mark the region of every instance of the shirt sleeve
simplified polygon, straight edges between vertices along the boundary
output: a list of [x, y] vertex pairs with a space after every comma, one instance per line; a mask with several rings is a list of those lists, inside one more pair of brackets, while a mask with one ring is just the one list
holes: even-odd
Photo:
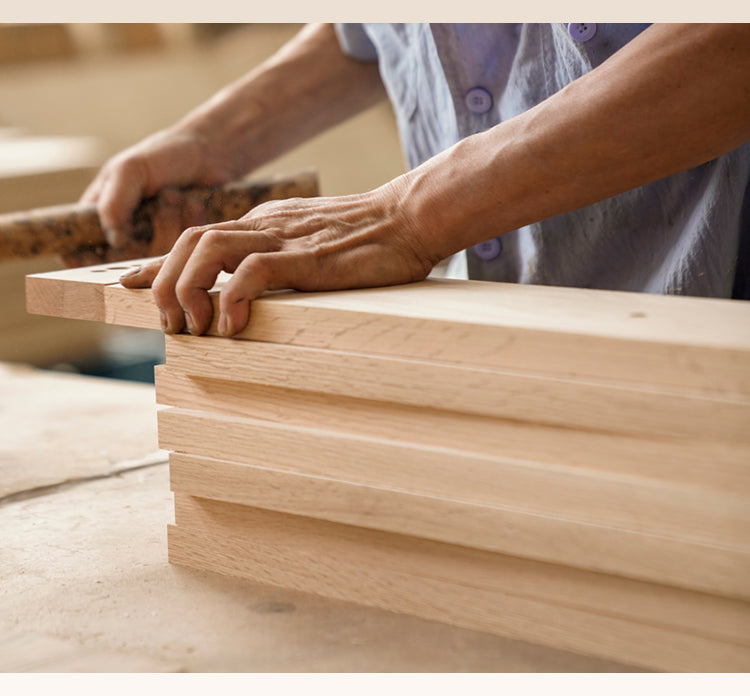
[[334, 30], [340, 47], [343, 53], [348, 56], [355, 59], [368, 62], [373, 62], [378, 60], [377, 50], [367, 35], [362, 24], [334, 24]]

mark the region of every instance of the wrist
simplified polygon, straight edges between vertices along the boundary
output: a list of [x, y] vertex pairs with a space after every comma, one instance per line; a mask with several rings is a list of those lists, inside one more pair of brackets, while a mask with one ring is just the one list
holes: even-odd
[[441, 260], [463, 249], [501, 234], [512, 229], [506, 217], [505, 190], [497, 181], [498, 172], [494, 172], [492, 157], [477, 135], [467, 138], [403, 175], [401, 205], [405, 218], [411, 221], [417, 233]]

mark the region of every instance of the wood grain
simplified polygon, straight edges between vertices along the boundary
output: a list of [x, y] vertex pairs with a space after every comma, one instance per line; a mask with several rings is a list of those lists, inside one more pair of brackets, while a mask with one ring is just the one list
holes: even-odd
[[131, 261], [26, 275], [26, 308], [29, 313], [74, 319], [88, 320], [102, 322], [106, 321], [106, 313], [104, 291], [106, 287], [118, 282], [119, 277], [125, 272], [140, 265], [144, 260], [139, 259]]
[[[672, 389], [686, 393], [699, 392], [730, 397], [750, 395], [750, 304], [734, 301], [469, 281], [431, 279], [424, 282], [395, 287], [325, 293], [277, 293], [254, 302], [249, 325], [237, 337], [268, 342], [458, 364], [483, 368]], [[158, 328], [158, 318], [149, 291], [129, 291], [113, 286], [106, 289], [108, 323]], [[208, 334], [218, 335], [215, 321]], [[214, 290], [214, 316], [219, 302]]]
[[[750, 448], [742, 445], [687, 439], [677, 441], [640, 439], [618, 435], [581, 431], [458, 413], [448, 410], [379, 402], [365, 399], [188, 375], [171, 366], [157, 366], [155, 371], [157, 400], [160, 404], [224, 415], [246, 417], [278, 424], [410, 443], [421, 446], [479, 454], [522, 464], [528, 462], [545, 465], [554, 470], [582, 470], [590, 474], [627, 482], [633, 479], [697, 489], [696, 495], [719, 493], [745, 496], [750, 489]], [[433, 479], [433, 470], [428, 468], [423, 471], [425, 486]]]
[[750, 399], [726, 399], [691, 396], [643, 388], [639, 389], [588, 382], [373, 355], [257, 342], [228, 341], [220, 337], [166, 336], [166, 357], [168, 364], [190, 374], [208, 377], [219, 375], [233, 381], [284, 387], [373, 400], [580, 429], [662, 438], [691, 438], [750, 444]]
[[[726, 619], [733, 627], [728, 634], [741, 634], [747, 625], [747, 603], [711, 605], [714, 599], [696, 595], [672, 595], [659, 612], [660, 589], [645, 585], [631, 585], [632, 591], [645, 597], [655, 589], [653, 616], [641, 622], [633, 618], [633, 594], [613, 592], [612, 579], [602, 575], [602, 592], [610, 597], [610, 603], [599, 611], [592, 609], [585, 586], [594, 576], [576, 576], [571, 570], [424, 540], [239, 506], [176, 495], [177, 526], [169, 527], [169, 554], [171, 562], [244, 577], [263, 582], [393, 610], [546, 645], [668, 671], [742, 671], [750, 666], [750, 651], [747, 646], [714, 637], [716, 631], [726, 637]], [[705, 628], [699, 634], [685, 628], [685, 622], [694, 624], [698, 615], [703, 616]], [[695, 616], [688, 617], [692, 598], [696, 598]]]
[[[747, 398], [750, 394], [750, 304], [735, 301], [442, 279], [432, 279], [404, 286], [323, 293], [276, 293], [255, 301], [249, 325], [238, 337], [268, 342], [460, 364], [466, 366], [644, 386]], [[104, 288], [106, 322], [123, 325], [159, 328], [158, 314], [149, 290], [127, 290], [116, 284]], [[65, 312], [69, 308], [54, 306], [54, 310]], [[209, 333], [216, 336], [215, 322]]]
[[[246, 420], [166, 409], [158, 412], [160, 446], [166, 449], [239, 463], [237, 467], [218, 465], [215, 475], [231, 480], [231, 486], [208, 480], [202, 484], [217, 495], [255, 495], [241, 484], [243, 477], [252, 479], [255, 472], [242, 468], [243, 464], [329, 479], [319, 484], [319, 492], [327, 491], [323, 500], [339, 499], [333, 514], [347, 514], [347, 523], [397, 531], [399, 525], [406, 525], [409, 533], [543, 560], [734, 597], [750, 598], [747, 499], [720, 498], [702, 509], [719, 529], [716, 533], [693, 528], [688, 532], [659, 533], [659, 522], [614, 526], [606, 519], [584, 521], [560, 500], [554, 485], [539, 491], [532, 486], [535, 478], [545, 484], [563, 481], [568, 498], [577, 496], [585, 516], [587, 495], [579, 493], [576, 476], [567, 480], [546, 466], [531, 472], [488, 457], [469, 456], [465, 453], [280, 426]], [[637, 519], [639, 511], [648, 516], [648, 504], [638, 500], [643, 487], [624, 489], [615, 483], [610, 489]], [[702, 511], [689, 494], [681, 517]], [[654, 499], [671, 497], [671, 489], [646, 490]], [[288, 485], [296, 489], [308, 485], [290, 475]], [[518, 501], [529, 498], [532, 491], [538, 500], [533, 506]], [[309, 511], [317, 504], [314, 497], [302, 506]], [[457, 480], [454, 490], [446, 489], [450, 479]], [[415, 519], [410, 518], [411, 507], [418, 509]], [[506, 473], [517, 476], [506, 484]], [[441, 479], [442, 492], [433, 481]], [[348, 483], [376, 489], [369, 491]], [[332, 507], [321, 501], [323, 511]]]

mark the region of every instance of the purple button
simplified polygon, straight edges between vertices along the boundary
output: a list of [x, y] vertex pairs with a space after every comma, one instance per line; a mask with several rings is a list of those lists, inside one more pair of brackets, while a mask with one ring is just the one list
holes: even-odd
[[495, 238], [480, 243], [473, 246], [473, 251], [481, 260], [490, 261], [498, 257], [501, 252], [502, 248], [501, 240]]
[[585, 42], [591, 39], [596, 34], [597, 26], [595, 23], [569, 23], [567, 27], [568, 28], [568, 32], [572, 39], [578, 42]]
[[467, 92], [465, 96], [465, 102], [468, 109], [473, 113], [482, 114], [486, 113], [491, 109], [493, 101], [491, 93], [483, 87], [474, 87]]

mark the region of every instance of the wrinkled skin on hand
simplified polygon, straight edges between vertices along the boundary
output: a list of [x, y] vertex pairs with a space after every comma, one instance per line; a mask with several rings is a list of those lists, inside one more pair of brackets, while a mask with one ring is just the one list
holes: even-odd
[[74, 267], [121, 261], [130, 259], [164, 255], [169, 252], [180, 235], [186, 228], [202, 225], [206, 222], [205, 208], [188, 197], [180, 189], [165, 188], [156, 197], [156, 211], [152, 220], [152, 237], [150, 242], [139, 241], [128, 235], [122, 247], [115, 248], [108, 244], [104, 244], [93, 247], [82, 247], [60, 257], [68, 267]]
[[238, 220], [188, 229], [180, 236], [170, 254], [121, 279], [123, 285], [130, 288], [152, 287], [155, 300], [161, 311], [163, 329], [170, 334], [186, 329], [196, 335], [204, 333], [211, 323], [213, 311], [208, 293], [221, 270], [234, 274], [220, 291], [219, 333], [229, 337], [242, 330], [248, 322], [251, 302], [267, 290], [289, 289], [317, 291], [402, 284], [424, 279], [438, 260], [423, 246], [415, 222], [407, 218], [401, 205], [398, 184], [391, 182], [385, 186], [365, 194], [339, 197], [273, 201], [260, 205]]
[[[189, 227], [205, 224], [205, 211], [183, 195], [180, 187], [220, 185], [239, 177], [242, 173], [214, 164], [205, 141], [198, 134], [173, 130], [165, 130], [154, 134], [116, 155], [105, 164], [81, 197], [80, 203], [97, 205], [107, 243], [96, 247], [82, 248], [61, 257], [67, 266], [79, 266], [161, 255], [169, 251], [183, 230]], [[141, 200], [156, 195], [157, 208], [153, 223], [153, 237], [149, 244], [133, 239], [132, 219], [133, 212]]]

